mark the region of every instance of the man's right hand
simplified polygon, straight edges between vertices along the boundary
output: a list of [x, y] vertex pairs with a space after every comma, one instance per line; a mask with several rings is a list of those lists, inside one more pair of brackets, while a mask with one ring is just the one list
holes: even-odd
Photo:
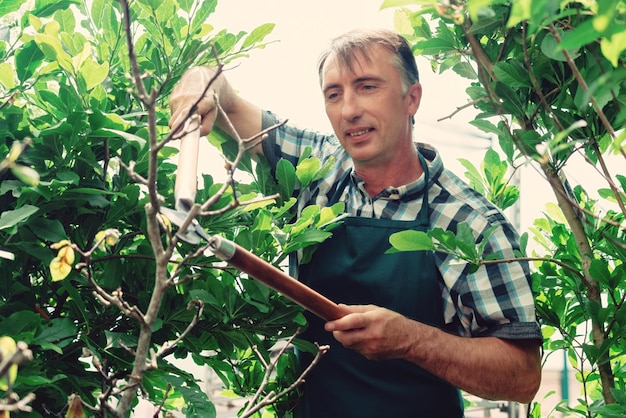
[[222, 76], [215, 80], [199, 102], [198, 101], [209, 83], [210, 83], [216, 71], [215, 69], [207, 67], [193, 67], [184, 74], [174, 88], [170, 97], [169, 105], [170, 107], [171, 117], [169, 125], [172, 129], [178, 126], [189, 116], [189, 111], [193, 105], [197, 102], [197, 107], [196, 112], [201, 118], [201, 135], [206, 135], [213, 129], [217, 116], [216, 94], [219, 94], [219, 86], [222, 82]]
[[[213, 82], [197, 105], [196, 112], [201, 118], [201, 135], [207, 135], [213, 128], [215, 124], [229, 135], [233, 137], [238, 136], [244, 140], [256, 136], [262, 129], [262, 112], [260, 108], [238, 96], [224, 75], [220, 74]], [[173, 90], [169, 102], [171, 114], [170, 128], [174, 129], [187, 117], [191, 108], [198, 100], [218, 69], [204, 66], [191, 68], [183, 75]], [[216, 100], [223, 111], [228, 121], [218, 111]], [[261, 147], [257, 146], [252, 153], [262, 153]]]

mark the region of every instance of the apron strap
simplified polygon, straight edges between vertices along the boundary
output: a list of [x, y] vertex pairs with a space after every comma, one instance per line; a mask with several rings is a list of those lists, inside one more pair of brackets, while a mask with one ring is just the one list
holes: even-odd
[[425, 182], [422, 201], [422, 206], [418, 215], [418, 219], [425, 224], [429, 224], [429, 212], [428, 193], [430, 188], [429, 185], [429, 169], [424, 157], [418, 149], [418, 156], [424, 172], [424, 178]]

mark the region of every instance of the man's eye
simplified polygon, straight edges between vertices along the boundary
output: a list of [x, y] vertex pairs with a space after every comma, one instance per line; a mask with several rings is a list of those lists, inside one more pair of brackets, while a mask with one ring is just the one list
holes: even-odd
[[333, 100], [337, 98], [339, 96], [338, 93], [329, 93], [327, 96], [327, 100]]

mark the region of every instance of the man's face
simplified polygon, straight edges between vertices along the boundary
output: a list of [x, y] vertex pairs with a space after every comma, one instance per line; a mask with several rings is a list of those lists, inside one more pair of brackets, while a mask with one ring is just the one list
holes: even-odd
[[411, 135], [412, 129], [411, 118], [418, 109], [421, 96], [421, 85], [415, 84], [403, 95], [401, 74], [392, 63], [392, 52], [381, 46], [374, 46], [370, 51], [368, 60], [359, 50], [355, 54], [351, 70], [340, 60], [333, 56], [328, 57], [322, 71], [322, 87], [327, 115], [340, 142], [358, 167], [377, 166], [381, 167], [398, 162], [407, 155], [408, 148], [413, 147]]

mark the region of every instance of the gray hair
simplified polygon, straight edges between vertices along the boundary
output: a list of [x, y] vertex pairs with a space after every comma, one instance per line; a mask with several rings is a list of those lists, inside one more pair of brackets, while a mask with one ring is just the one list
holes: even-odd
[[323, 68], [328, 58], [331, 56], [337, 57], [349, 70], [353, 70], [356, 52], [361, 52], [365, 59], [369, 60], [372, 47], [379, 45], [394, 53], [391, 62], [397, 69], [401, 76], [403, 92], [407, 91], [409, 86], [419, 82], [419, 74], [413, 53], [411, 47], [406, 39], [400, 35], [390, 30], [384, 29], [356, 29], [333, 39], [328, 49], [321, 54], [318, 64], [318, 75], [321, 86]]

